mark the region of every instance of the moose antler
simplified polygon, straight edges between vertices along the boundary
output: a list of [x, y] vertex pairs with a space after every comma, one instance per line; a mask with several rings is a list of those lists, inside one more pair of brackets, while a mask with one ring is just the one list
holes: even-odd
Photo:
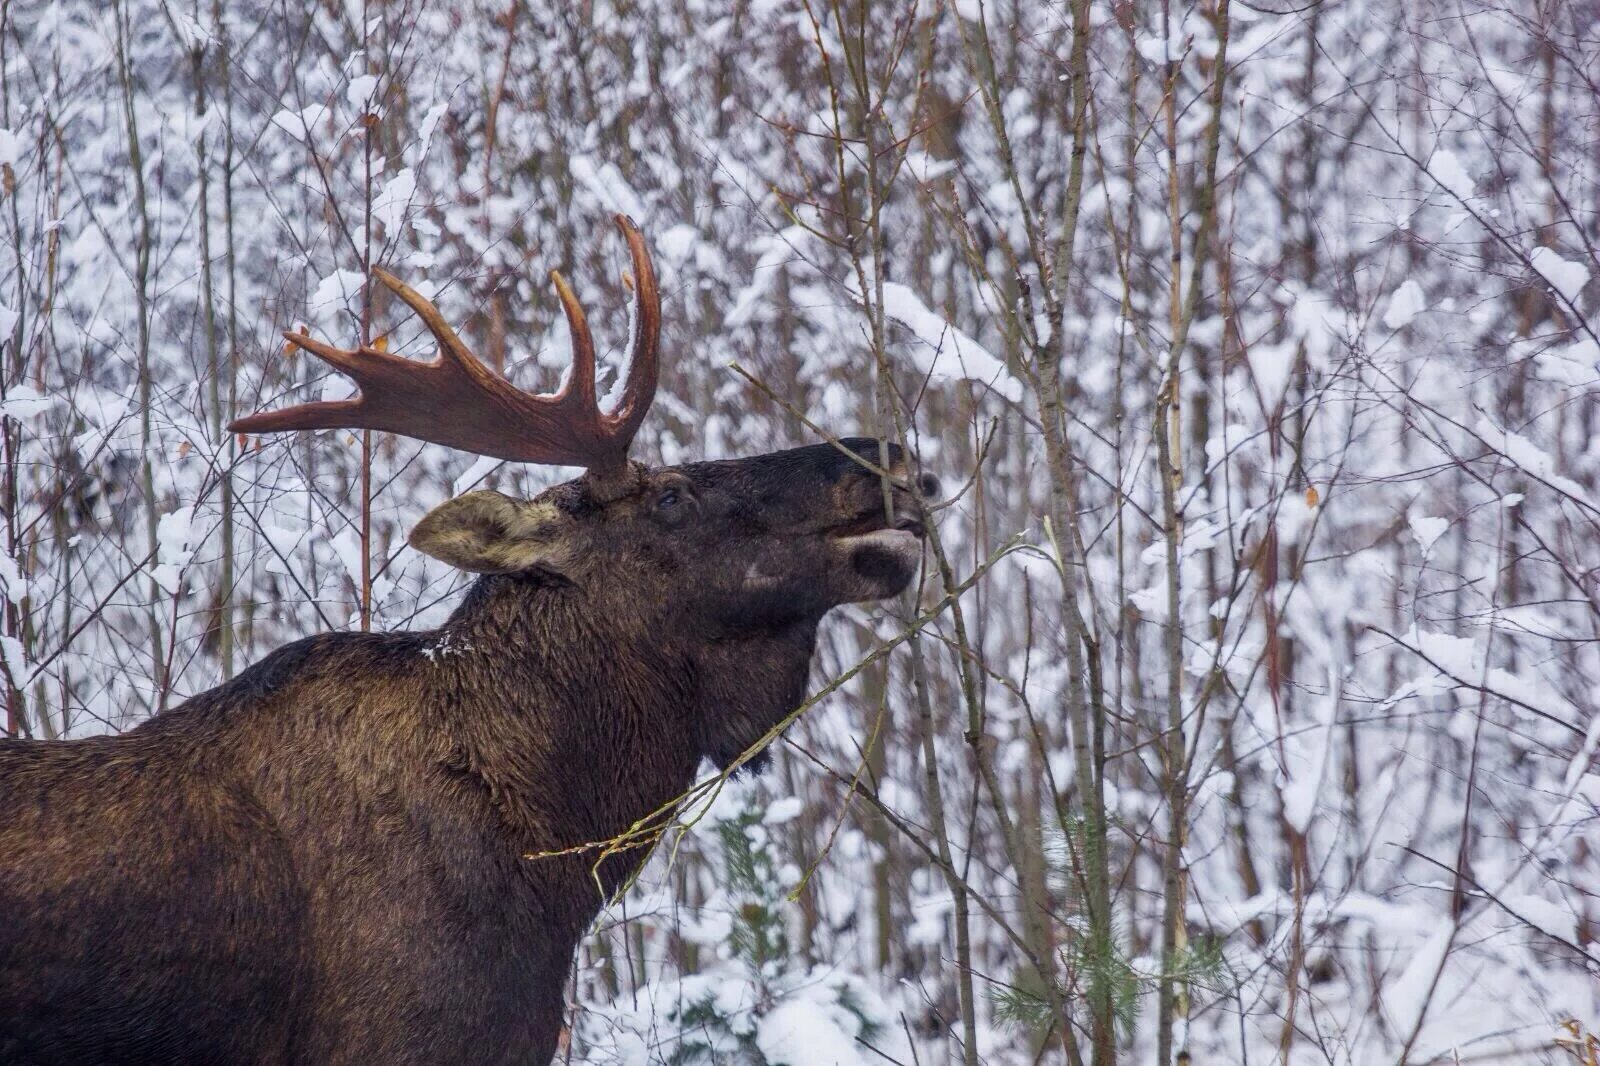
[[487, 456], [520, 462], [587, 467], [593, 477], [609, 481], [626, 472], [628, 448], [654, 397], [658, 376], [657, 350], [660, 325], [660, 298], [652, 263], [640, 232], [626, 215], [613, 217], [628, 243], [634, 269], [636, 310], [629, 366], [618, 407], [612, 415], [599, 411], [595, 388], [595, 346], [584, 312], [571, 288], [557, 271], [550, 274], [570, 326], [574, 360], [568, 382], [555, 394], [532, 394], [517, 388], [474, 356], [431, 302], [386, 271], [374, 267], [372, 273], [419, 316], [439, 343], [438, 357], [429, 362], [413, 361], [367, 346], [353, 350], [336, 348], [302, 333], [284, 333], [287, 340], [335, 367], [358, 383], [360, 395], [349, 400], [314, 402], [240, 418], [229, 425], [232, 432], [260, 433], [333, 428], [382, 430]]

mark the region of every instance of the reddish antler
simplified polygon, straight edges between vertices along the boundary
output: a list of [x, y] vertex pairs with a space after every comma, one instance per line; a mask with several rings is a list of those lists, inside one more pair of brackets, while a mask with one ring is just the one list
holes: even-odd
[[334, 428], [382, 430], [483, 455], [531, 463], [586, 466], [597, 478], [610, 478], [626, 471], [628, 447], [653, 399], [658, 377], [657, 347], [660, 323], [660, 299], [652, 263], [641, 235], [628, 217], [614, 216], [629, 245], [636, 287], [636, 318], [627, 378], [615, 413], [601, 413], [595, 395], [595, 347], [583, 309], [560, 273], [550, 273], [570, 326], [574, 359], [569, 380], [557, 394], [537, 395], [519, 389], [475, 358], [432, 303], [383, 269], [371, 272], [421, 318], [439, 343], [438, 357], [430, 362], [416, 362], [370, 347], [339, 349], [300, 333], [285, 333], [286, 339], [335, 367], [358, 383], [360, 395], [349, 400], [306, 403], [277, 411], [257, 413], [230, 423], [230, 429], [244, 434]]

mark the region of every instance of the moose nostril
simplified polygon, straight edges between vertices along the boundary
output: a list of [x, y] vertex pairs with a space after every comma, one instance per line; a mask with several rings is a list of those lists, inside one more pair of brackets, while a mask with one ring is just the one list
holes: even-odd
[[940, 491], [940, 481], [932, 474], [921, 474], [916, 481], [922, 495], [927, 498], [933, 498], [938, 496]]

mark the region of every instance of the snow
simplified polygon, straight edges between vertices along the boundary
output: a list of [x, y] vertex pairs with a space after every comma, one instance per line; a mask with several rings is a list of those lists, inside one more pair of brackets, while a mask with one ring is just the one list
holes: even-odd
[[325, 104], [312, 104], [298, 111], [287, 109], [278, 112], [271, 117], [271, 123], [294, 139], [310, 144], [319, 132], [331, 113], [331, 109]]
[[320, 279], [307, 302], [307, 309], [318, 323], [326, 327], [348, 329], [348, 319], [342, 319], [341, 313], [349, 309], [352, 302], [358, 298], [365, 283], [365, 276], [358, 271], [340, 269]]
[[1530, 253], [1529, 260], [1536, 272], [1569, 303], [1574, 303], [1589, 279], [1591, 270], [1584, 264], [1567, 260], [1550, 248], [1541, 246], [1536, 248]]
[[1566, 943], [1578, 943], [1578, 918], [1568, 906], [1552, 901], [1540, 895], [1525, 893], [1507, 893], [1500, 896], [1500, 901], [1518, 920], [1526, 923], [1544, 934]]
[[681, 224], [669, 228], [661, 233], [656, 240], [656, 246], [661, 257], [668, 262], [679, 264], [686, 264], [692, 261], [694, 251], [700, 242], [699, 232], [692, 226]]
[[481, 482], [493, 471], [503, 465], [503, 460], [490, 456], [481, 456], [476, 459], [467, 470], [452, 482], [451, 491], [452, 496], [460, 496], [479, 487]]
[[1459, 159], [1452, 151], [1442, 149], [1435, 152], [1428, 162], [1427, 167], [1429, 173], [1440, 185], [1458, 199], [1464, 201], [1471, 199], [1475, 193], [1475, 183]]
[[734, 929], [733, 916], [725, 909], [719, 909], [712, 902], [699, 909], [699, 917], [687, 917], [680, 927], [680, 935], [689, 942], [709, 947], [719, 947], [726, 944]]
[[0, 128], [0, 165], [7, 165], [15, 167], [21, 158], [22, 140], [16, 132], [7, 128]]
[[1413, 514], [1408, 520], [1411, 533], [1418, 543], [1424, 556], [1431, 552], [1434, 544], [1449, 528], [1449, 521], [1441, 517], [1422, 516]]
[[925, 184], [933, 182], [955, 171], [957, 165], [951, 160], [935, 158], [922, 150], [908, 152], [905, 161], [906, 168], [918, 182]]
[[265, 569], [269, 574], [286, 575], [291, 573], [287, 561], [296, 559], [302, 552], [302, 547], [308, 538], [308, 530], [289, 528], [269, 520], [262, 523], [259, 530], [271, 548], [265, 552]]
[[1270, 343], [1263, 341], [1246, 346], [1246, 354], [1250, 369], [1268, 411], [1274, 411], [1283, 398], [1293, 372], [1296, 355], [1295, 346], [1291, 343]]
[[1457, 680], [1469, 683], [1476, 683], [1482, 670], [1483, 658], [1483, 649], [1480, 643], [1470, 638], [1413, 628], [1409, 643], [1437, 668]]
[[790, 796], [776, 799], [769, 804], [762, 818], [762, 824], [770, 826], [781, 825], [789, 822], [798, 817], [804, 808], [804, 801], [798, 797]]
[[[18, 384], [11, 387], [0, 402], [0, 414], [19, 420], [29, 419], [44, 413], [53, 406], [53, 398], [42, 394], [32, 387]], [[0, 328], [0, 336], [4, 336], [10, 331]]]
[[1600, 371], [1600, 345], [1593, 337], [1583, 336], [1569, 344], [1561, 345], [1540, 344], [1533, 357], [1543, 377], [1570, 387], [1585, 388], [1594, 386]]
[[954, 898], [947, 889], [941, 889], [931, 894], [914, 900], [912, 904], [912, 923], [904, 932], [909, 943], [930, 946], [940, 945], [948, 934], [950, 917], [954, 909]]
[[13, 686], [20, 688], [26, 685], [31, 676], [27, 667], [25, 651], [20, 640], [8, 635], [0, 635], [0, 659]]
[[384, 226], [389, 235], [394, 236], [402, 224], [416, 190], [415, 172], [411, 167], [405, 167], [387, 181], [374, 199], [372, 213]]
[[1176, 63], [1192, 55], [1209, 60], [1217, 54], [1217, 42], [1211, 22], [1191, 11], [1186, 13], [1181, 20], [1173, 23], [1169, 36], [1164, 38], [1157, 34], [1141, 34], [1134, 44], [1138, 54], [1150, 64], [1159, 67], [1170, 61]]
[[1438, 926], [1409, 959], [1399, 976], [1384, 990], [1384, 1007], [1396, 1032], [1407, 1038], [1421, 1023], [1430, 1004], [1430, 991], [1451, 946], [1453, 927], [1440, 922]]
[[338, 531], [329, 538], [329, 542], [353, 586], [359, 588], [363, 569], [363, 552], [359, 535], [355, 529], [347, 527]]
[[1336, 347], [1344, 336], [1354, 335], [1348, 316], [1342, 311], [1324, 294], [1291, 282], [1286, 282], [1281, 286], [1282, 298], [1288, 303], [1288, 312], [1295, 336], [1303, 342], [1309, 362], [1313, 368], [1320, 368], [1328, 364]]
[[821, 1003], [802, 999], [784, 1002], [760, 1020], [755, 1042], [771, 1066], [855, 1066], [866, 1063], [865, 1050], [853, 1040], [859, 1025], [847, 1027], [849, 1023], [840, 1024], [842, 1011], [829, 1009]]
[[883, 308], [885, 315], [907, 327], [913, 336], [913, 343], [908, 346], [911, 356], [921, 372], [935, 379], [945, 381], [970, 380], [990, 388], [1012, 402], [1022, 402], [1023, 387], [1001, 361], [970, 336], [928, 308], [910, 288], [902, 284], [885, 282], [883, 286]]
[[743, 778], [732, 778], [719, 781], [711, 791], [700, 799], [698, 806], [685, 812], [685, 821], [702, 819], [713, 824], [735, 821], [741, 817], [755, 801], [752, 786]]
[[7, 600], [13, 604], [20, 605], [28, 593], [28, 584], [15, 559], [0, 552], [0, 584]]
[[1129, 593], [1129, 602], [1138, 609], [1143, 617], [1153, 620], [1164, 620], [1168, 615], [1169, 593], [1164, 583], [1151, 585]]
[[[1592, 778], [1594, 783], [1600, 783], [1600, 776], [1587, 775], [1589, 760], [1597, 749], [1600, 749], [1600, 713], [1590, 713], [1583, 743], [1569, 764], [1563, 778], [1562, 790], [1577, 796], [1580, 791], [1580, 785], [1586, 778]], [[1600, 806], [1600, 791], [1596, 791], [1593, 797]]]
[[438, 101], [430, 107], [419, 127], [418, 138], [411, 150], [413, 160], [419, 163], [426, 157], [434, 134], [440, 121], [448, 110], [448, 101]]
[[1425, 298], [1421, 286], [1413, 279], [1408, 279], [1393, 293], [1383, 317], [1383, 323], [1386, 328], [1392, 331], [1398, 330], [1409, 324], [1425, 307]]
[[191, 50], [211, 44], [214, 38], [209, 29], [181, 11], [170, 11], [169, 16], [186, 49]]
[[1159, 66], [1171, 61], [1178, 61], [1184, 56], [1186, 49], [1187, 34], [1181, 27], [1174, 30], [1169, 38], [1154, 36], [1143, 36], [1137, 41], [1136, 48], [1141, 57], [1151, 64]]
[[351, 79], [346, 89], [346, 100], [353, 107], [360, 109], [366, 109], [370, 104], [377, 88], [379, 79], [374, 75], [368, 74], [358, 76]]
[[[358, 387], [348, 378], [341, 374], [330, 374], [323, 376], [317, 398], [320, 402], [328, 402], [348, 399], [358, 394]], [[346, 434], [342, 439], [349, 441], [355, 441], [354, 434]]]
[[1330, 676], [1328, 680], [1328, 693], [1321, 701], [1321, 729], [1315, 732], [1292, 738], [1293, 760], [1288, 770], [1288, 777], [1281, 789], [1284, 818], [1298, 833], [1305, 835], [1310, 825], [1333, 746], [1332, 732], [1336, 721], [1339, 702], [1339, 689], [1336, 679]]
[[1560, 492], [1593, 509], [1593, 504], [1586, 489], [1575, 481], [1556, 472], [1554, 455], [1522, 435], [1502, 428], [1484, 415], [1479, 418], [1478, 433], [1489, 446], [1502, 454], [1515, 465]]
[[162, 516], [157, 522], [157, 564], [152, 571], [152, 576], [169, 595], [176, 594], [183, 570], [189, 563], [198, 540], [194, 526], [195, 512], [193, 507], [181, 507]]
[[1600, 774], [1584, 772], [1600, 741], [1600, 716], [1594, 717], [1579, 756], [1569, 766], [1564, 789], [1571, 794], [1562, 800], [1551, 822], [1553, 827], [1578, 834], [1584, 832], [1596, 817], [1600, 817]]
[[568, 159], [568, 166], [573, 179], [600, 203], [607, 212], [625, 214], [641, 225], [648, 220], [648, 213], [637, 193], [631, 188], [618, 167], [612, 162], [597, 163], [590, 155], [578, 154]]

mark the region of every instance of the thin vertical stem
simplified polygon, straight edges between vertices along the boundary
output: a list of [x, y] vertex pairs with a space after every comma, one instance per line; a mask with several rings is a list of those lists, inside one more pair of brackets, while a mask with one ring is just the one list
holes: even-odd
[[[1189, 331], [1199, 307], [1203, 273], [1212, 256], [1212, 234], [1216, 219], [1216, 189], [1229, 25], [1228, 0], [1220, 0], [1214, 19], [1218, 43], [1208, 98], [1210, 108], [1203, 160], [1195, 184], [1197, 225], [1186, 290], [1182, 278], [1182, 208], [1178, 175], [1176, 101], [1178, 65], [1169, 54], [1163, 105], [1168, 145], [1168, 207], [1171, 227], [1170, 340], [1153, 422], [1165, 548], [1167, 616], [1162, 633], [1167, 677], [1165, 720], [1159, 748], [1162, 754], [1163, 792], [1167, 806], [1167, 834], [1162, 853], [1163, 886], [1162, 965], [1158, 996], [1157, 1061], [1164, 1066], [1172, 1062], [1175, 1022], [1189, 1012], [1188, 985], [1179, 971], [1188, 943], [1184, 913], [1188, 879], [1183, 857], [1188, 818], [1190, 760], [1184, 733], [1183, 660], [1180, 563], [1183, 518], [1177, 496], [1182, 486], [1180, 369]], [[1170, 1], [1163, 0], [1163, 28], [1170, 43]]]
[[[216, 309], [216, 292], [213, 256], [208, 115], [209, 107], [205, 61], [205, 43], [196, 43], [191, 49], [191, 72], [194, 83], [195, 111], [201, 131], [195, 145], [198, 175], [200, 264], [201, 270], [201, 312], [207, 355], [207, 406], [211, 439], [225, 451], [223, 365]], [[218, 652], [224, 676], [231, 677], [231, 603], [233, 592], [232, 568], [231, 515], [227, 500], [231, 487], [226, 473], [218, 479], [218, 502], [225, 519], [221, 526], [220, 574], [212, 616], [218, 639]], [[225, 472], [229, 465], [225, 460], [220, 466]]]
[[[137, 381], [141, 444], [140, 481], [145, 500], [145, 521], [148, 549], [154, 553], [158, 543], [158, 505], [154, 485], [152, 403], [152, 369], [150, 363], [150, 326], [151, 314], [149, 288], [152, 235], [135, 101], [135, 87], [128, 52], [131, 33], [126, 6], [119, 0], [113, 12], [116, 24], [115, 51], [122, 97], [130, 169], [134, 186], [135, 234], [135, 292], [137, 323]], [[164, 593], [153, 575], [148, 584], [150, 601], [147, 612], [154, 694], [151, 711], [158, 714], [165, 709], [169, 683], [158, 602]]]
[[[7, 394], [11, 386], [22, 378], [27, 286], [21, 239], [21, 222], [17, 204], [16, 176], [10, 164], [4, 166], [5, 194], [10, 201], [12, 217], [12, 239], [17, 279], [17, 319], [10, 337], [0, 338], [0, 343], [9, 343], [10, 357], [0, 378], [0, 396]], [[4, 473], [0, 493], [6, 524], [6, 551], [9, 558], [16, 560], [18, 544], [18, 468], [19, 428], [13, 418], [0, 418], [0, 444], [3, 448]], [[9, 126], [11, 115], [9, 44], [11, 36], [10, 2], [6, 0], [0, 6], [0, 69], [6, 72], [0, 120]], [[25, 696], [20, 686], [23, 679], [14, 677], [7, 669], [5, 736], [19, 736], [25, 728]], [[5, 604], [4, 621], [6, 638], [21, 641], [22, 621], [18, 607], [8, 597]]]
[[[232, 416], [236, 406], [236, 369], [238, 353], [237, 286], [233, 215], [234, 138], [231, 73], [231, 41], [228, 37], [220, 0], [213, 0], [212, 19], [219, 46], [220, 78], [223, 90], [223, 158], [221, 170], [225, 259], [227, 266], [227, 355], [214, 368], [214, 376], [220, 378], [217, 406]], [[234, 671], [235, 630], [235, 507], [233, 469], [238, 450], [238, 440], [230, 433], [224, 445], [218, 489], [221, 506], [220, 539], [221, 543], [220, 604], [218, 619], [218, 654], [224, 678], [232, 678]]]
[[[363, 130], [363, 163], [364, 167], [362, 269], [363, 278], [360, 332], [360, 345], [365, 348], [371, 341], [372, 293], [371, 277], [372, 259], [372, 235], [373, 177], [372, 140], [376, 126], [376, 116], [370, 106], [371, 98], [363, 103], [364, 112], [359, 120]], [[359, 599], [360, 629], [365, 632], [371, 629], [372, 569], [371, 524], [372, 502], [372, 431], [363, 429], [361, 436], [360, 560], [361, 564]], [[368, 1], [362, 0], [362, 42], [364, 62], [370, 62], [366, 55], [370, 46]]]

